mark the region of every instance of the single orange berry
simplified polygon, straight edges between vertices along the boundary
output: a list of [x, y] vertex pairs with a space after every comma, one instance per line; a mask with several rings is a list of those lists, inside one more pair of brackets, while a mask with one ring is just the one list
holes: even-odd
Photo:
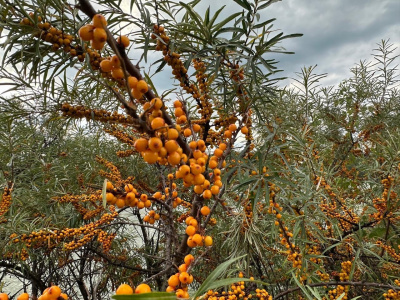
[[95, 27], [93, 25], [89, 24], [86, 25], [80, 28], [79, 33], [80, 38], [84, 41], [89, 41], [93, 39], [93, 32]]
[[194, 259], [193, 255], [189, 254], [185, 256], [184, 260], [185, 264], [189, 266], [194, 260]]
[[207, 206], [203, 206], [200, 211], [203, 216], [206, 216], [210, 214], [210, 208]]
[[165, 147], [168, 153], [176, 152], [178, 150], [179, 146], [179, 144], [175, 141], [177, 140], [169, 140], [165, 143]]
[[102, 28], [95, 28], [93, 31], [93, 40], [97, 42], [102, 43], [106, 41], [107, 39], [107, 35], [106, 31]]
[[18, 296], [17, 300], [29, 300], [29, 294], [28, 293], [24, 293], [22, 294], [19, 296]]
[[96, 50], [100, 50], [98, 51], [102, 50], [105, 44], [105, 42], [95, 41], [96, 40], [91, 40], [91, 47]]
[[99, 28], [104, 28], [107, 24], [107, 22], [104, 16], [100, 14], [97, 14], [93, 16], [92, 21], [94, 27]]
[[189, 225], [186, 229], [186, 231], [185, 231], [188, 236], [193, 236], [196, 232], [196, 228], [193, 226]]
[[179, 165], [181, 160], [181, 155], [177, 152], [176, 151], [171, 153], [168, 156], [168, 162], [173, 166]]
[[140, 91], [143, 95], [144, 94], [148, 91], [148, 87], [147, 83], [143, 80], [139, 80], [137, 84], [136, 89]]
[[182, 102], [179, 100], [175, 100], [174, 102], [174, 106], [175, 108], [182, 107]]
[[148, 146], [148, 140], [144, 138], [140, 138], [136, 140], [134, 144], [135, 149], [139, 152], [142, 152], [146, 150]]
[[102, 72], [111, 72], [113, 66], [112, 65], [111, 61], [106, 59], [101, 61], [100, 66]]
[[120, 61], [117, 55], [115, 55], [111, 57], [111, 62], [113, 67], [116, 68], [120, 68], [121, 64], [120, 65]]
[[204, 245], [208, 247], [211, 246], [212, 246], [213, 242], [213, 241], [211, 236], [206, 236], [204, 239]]
[[0, 293], [0, 300], [8, 300], [9, 298], [7, 294], [5, 293]]
[[114, 68], [111, 72], [112, 77], [116, 80], [120, 80], [120, 79], [124, 78], [124, 73], [122, 69], [123, 68]]
[[189, 274], [186, 272], [181, 272], [179, 276], [179, 279], [182, 284], [187, 284], [187, 283], [189, 279]]
[[224, 137], [227, 138], [231, 138], [232, 136], [232, 131], [228, 130], [227, 129], [224, 133]]
[[187, 137], [191, 136], [192, 134], [192, 133], [191, 129], [187, 128], [184, 130], [184, 136]]
[[193, 235], [192, 239], [195, 244], [199, 246], [200, 245], [202, 245], [203, 241], [202, 236], [200, 234], [197, 234]]
[[147, 151], [142, 152], [143, 159], [149, 164], [153, 164], [157, 162], [158, 160], [158, 153], [150, 150], [145, 150]]
[[193, 124], [193, 127], [192, 125], [194, 132], [199, 132], [201, 130], [201, 126], [197, 124]]
[[134, 292], [132, 288], [132, 287], [127, 284], [121, 284], [116, 291], [116, 295], [129, 295], [134, 294]]
[[149, 285], [145, 284], [141, 284], [137, 286], [135, 290], [135, 293], [139, 294], [142, 293], [147, 293], [151, 292], [151, 289]]
[[230, 124], [229, 126], [229, 130], [232, 132], [236, 131], [237, 130], [237, 126], [234, 124]]
[[241, 129], [241, 133], [244, 134], [248, 134], [249, 131], [247, 127], [245, 126], [244, 125]]
[[158, 152], [163, 146], [163, 144], [160, 138], [154, 137], [153, 137], [149, 139], [149, 144], [148, 142], [149, 149], [155, 152]]
[[211, 191], [207, 189], [208, 190], [204, 190], [203, 194], [203, 198], [206, 199], [211, 199], [212, 195], [212, 192]]
[[153, 130], [156, 130], [165, 126], [165, 121], [164, 119], [160, 117], [156, 117], [156, 119], [155, 117], [151, 123], [151, 126]]
[[167, 137], [170, 140], [175, 140], [179, 137], [179, 133], [176, 129], [172, 128], [170, 128], [169, 130], [168, 128]]
[[123, 35], [124, 36], [119, 36], [117, 39], [117, 43], [125, 48], [127, 48], [129, 46], [130, 42], [129, 38], [127, 36]]
[[172, 275], [168, 280], [168, 285], [174, 288], [178, 286], [180, 282], [179, 280], [179, 276], [175, 275]]

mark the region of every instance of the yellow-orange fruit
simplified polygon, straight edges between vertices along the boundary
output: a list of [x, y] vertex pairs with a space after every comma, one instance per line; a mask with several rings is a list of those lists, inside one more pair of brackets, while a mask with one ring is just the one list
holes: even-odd
[[141, 283], [143, 284], [138, 285], [135, 290], [135, 293], [147, 293], [151, 292], [151, 289], [149, 285], [145, 284]]
[[113, 68], [112, 64], [110, 60], [105, 59], [100, 62], [100, 67], [102, 72], [111, 72], [112, 68]]
[[248, 128], [245, 126], [244, 125], [241, 129], [241, 133], [246, 134], [248, 134]]
[[196, 244], [193, 240], [192, 236], [188, 236], [190, 237], [187, 239], [187, 244], [190, 248], [194, 248], [196, 245]]
[[203, 198], [206, 199], [211, 199], [212, 195], [211, 191], [207, 189], [208, 190], [204, 190], [203, 194]]
[[169, 130], [168, 128], [167, 134], [167, 138], [170, 140], [175, 140], [179, 137], [179, 133], [176, 129], [172, 128], [170, 128]]
[[152, 164], [156, 163], [158, 160], [158, 156], [157, 152], [154, 152], [150, 150], [147, 150], [143, 152], [142, 153], [143, 158], [147, 163]]
[[142, 94], [139, 90], [135, 89], [132, 89], [131, 92], [133, 97], [138, 100], [142, 98], [143, 96], [143, 92]]
[[91, 47], [96, 50], [102, 50], [103, 46], [104, 48], [105, 42], [101, 42], [93, 40], [91, 40]]
[[68, 298], [67, 294], [63, 293], [61, 293], [60, 298], [61, 296], [64, 300], [68, 300]]
[[179, 100], [175, 100], [174, 103], [173, 102], [175, 108], [180, 107], [182, 107], [182, 102]]
[[192, 141], [189, 143], [189, 147], [193, 150], [195, 150], [197, 147], [197, 141]]
[[92, 21], [94, 27], [99, 28], [104, 28], [107, 24], [107, 22], [104, 16], [100, 14], [97, 14], [93, 16]]
[[207, 206], [203, 206], [200, 211], [202, 215], [206, 216], [210, 214], [210, 208]]
[[214, 185], [212, 186], [211, 187], [211, 192], [213, 195], [217, 195], [218, 194], [220, 189], [219, 186], [215, 185]]
[[214, 160], [210, 160], [209, 163], [209, 168], [214, 169], [218, 166], [218, 162]]
[[176, 152], [178, 150], [179, 146], [179, 144], [175, 141], [177, 140], [169, 140], [165, 143], [165, 147], [168, 153]]
[[237, 126], [234, 124], [230, 124], [229, 127], [228, 127], [231, 132], [233, 132], [237, 130]]
[[118, 198], [115, 204], [118, 208], [123, 208], [125, 205], [125, 200], [122, 198]]
[[201, 245], [203, 242], [202, 236], [200, 234], [196, 234], [194, 235], [193, 235], [192, 239], [195, 244], [197, 245]]
[[231, 138], [232, 136], [232, 132], [230, 130], [226, 130], [224, 133], [224, 137], [227, 138]]
[[175, 290], [175, 288], [171, 286], [169, 286], [166, 288], [166, 292], [174, 292]]
[[184, 115], [184, 112], [182, 108], [181, 107], [177, 107], [176, 109], [175, 107], [175, 115], [176, 117], [180, 117], [180, 116]]
[[198, 185], [202, 185], [204, 183], [205, 179], [204, 175], [202, 174], [198, 174], [194, 176], [194, 184]]
[[192, 133], [191, 129], [187, 128], [184, 130], [184, 136], [187, 137], [191, 136], [192, 134]]
[[179, 277], [178, 275], [174, 274], [173, 276], [172, 274], [168, 280], [168, 285], [174, 288], [178, 286], [180, 284]]
[[120, 65], [120, 61], [117, 55], [115, 55], [111, 57], [111, 62], [113, 67], [116, 68], [120, 68], [121, 64]]
[[215, 176], [220, 176], [221, 174], [221, 170], [219, 169], [215, 169], [213, 173], [214, 173]]
[[151, 123], [151, 126], [153, 130], [156, 130], [160, 128], [165, 126], [165, 121], [164, 119], [160, 117], [157, 117], [153, 119]]
[[186, 115], [182, 115], [178, 118], [177, 123], [181, 124], [186, 123], [187, 119]]
[[[202, 169], [200, 165], [196, 164], [191, 164], [190, 169], [191, 169], [191, 173], [194, 175], [197, 175], [201, 173], [201, 169]], [[203, 182], [199, 183], [202, 184], [202, 183]]]
[[146, 150], [148, 146], [148, 140], [144, 138], [140, 138], [136, 140], [134, 144], [135, 149], [139, 152], [142, 152]]
[[219, 145], [219, 149], [222, 149], [220, 150], [225, 151], [227, 147], [228, 146], [224, 143], [220, 143]]
[[148, 87], [147, 83], [143, 80], [139, 80], [137, 84], [136, 89], [140, 91], [143, 95], [144, 94], [148, 91]]
[[223, 154], [223, 150], [222, 150], [218, 148], [214, 150], [214, 155], [217, 157], [221, 157]]
[[201, 126], [197, 124], [193, 124], [193, 127], [192, 125], [194, 132], [199, 132], [201, 128]]
[[201, 158], [203, 157], [203, 153], [199, 150], [194, 150], [193, 153], [194, 160], [195, 158], [196, 160]]
[[189, 266], [194, 260], [194, 256], [190, 254], [189, 254], [185, 256], [184, 260], [185, 264]]
[[185, 231], [187, 235], [192, 236], [196, 233], [196, 228], [193, 226], [189, 225], [186, 229]]
[[122, 69], [123, 68], [114, 68], [111, 72], [112, 77], [117, 80], [119, 80], [123, 78], [124, 78], [124, 73]]
[[168, 156], [168, 162], [173, 166], [175, 166], [179, 164], [181, 159], [181, 155], [179, 153], [175, 151], [175, 152], [170, 153]]
[[18, 299], [16, 300], [29, 300], [29, 294], [28, 293], [24, 293], [22, 294], [16, 298]]
[[8, 300], [9, 298], [7, 294], [5, 293], [0, 293], [0, 300]]
[[134, 188], [132, 184], [126, 184], [124, 188], [127, 193], [133, 191]]
[[163, 146], [163, 144], [160, 138], [156, 137], [153, 137], [149, 139], [148, 145], [149, 149], [155, 152], [161, 151], [160, 150]]
[[203, 186], [201, 185], [195, 185], [194, 188], [194, 192], [197, 194], [202, 194], [204, 190]]
[[179, 279], [182, 284], [187, 284], [187, 283], [189, 279], [189, 274], [186, 272], [181, 272], [179, 276]]
[[119, 36], [117, 39], [117, 43], [125, 48], [127, 48], [129, 46], [130, 42], [129, 38], [127, 36], [123, 35], [124, 36]]
[[212, 237], [210, 236], [206, 236], [204, 239], [204, 245], [208, 247], [208, 246], [212, 246], [213, 242]]
[[188, 225], [195, 227], [199, 226], [198, 225], [198, 223], [196, 219], [192, 218], [189, 223]]
[[95, 28], [93, 31], [93, 38], [96, 42], [100, 42], [102, 43], [106, 41], [107, 39], [107, 35], [106, 31], [102, 28]]
[[61, 289], [57, 286], [51, 286], [48, 291], [47, 293], [50, 297], [51, 298], [56, 298], [60, 296], [61, 294]]
[[121, 284], [116, 291], [116, 295], [129, 295], [134, 294], [134, 292], [132, 288], [132, 287], [127, 284]]
[[178, 269], [180, 273], [181, 272], [186, 272], [187, 271], [187, 267], [189, 267], [185, 264], [181, 264]]
[[155, 98], [151, 100], [151, 104], [153, 107], [153, 109], [158, 110], [160, 110], [161, 109], [163, 105], [163, 101], [162, 100], [158, 98]]
[[95, 28], [93, 25], [89, 24], [82, 26], [79, 30], [79, 34], [80, 38], [84, 41], [89, 41], [93, 39], [93, 32]]
[[132, 89], [136, 88], [138, 81], [138, 79], [137, 78], [133, 76], [129, 76], [128, 79], [128, 84], [131, 89]]

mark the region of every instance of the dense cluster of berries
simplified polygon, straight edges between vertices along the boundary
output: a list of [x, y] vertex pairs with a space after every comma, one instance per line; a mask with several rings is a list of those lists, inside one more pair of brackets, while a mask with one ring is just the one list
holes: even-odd
[[4, 188], [0, 204], [0, 224], [6, 222], [7, 220], [4, 216], [8, 211], [11, 205], [11, 190], [8, 188]]
[[104, 46], [107, 40], [107, 34], [106, 30], [107, 22], [104, 16], [99, 14], [95, 14], [92, 19], [93, 24], [88, 24], [80, 28], [79, 33], [80, 38], [84, 41], [90, 41], [92, 48], [96, 50], [101, 50]]
[[[187, 240], [187, 245], [192, 248], [196, 247], [197, 246], [211, 246], [213, 242], [212, 237], [210, 236], [203, 236], [199, 233], [200, 225], [196, 219], [191, 216], [190, 216], [186, 218], [185, 222], [187, 226], [185, 231], [188, 236], [189, 236]], [[202, 208], [203, 213], [205, 213], [209, 214], [209, 208], [205, 206], [205, 207]]]
[[[66, 294], [62, 292], [61, 288], [55, 285], [44, 290], [42, 294], [39, 298], [36, 299], [41, 300], [68, 300], [69, 298]], [[28, 293], [23, 293], [16, 298], [16, 300], [29, 300], [29, 297], [30, 298]], [[8, 294], [4, 293], [0, 293], [0, 300], [9, 300]]]
[[[246, 287], [244, 280], [238, 282], [231, 285], [229, 290], [221, 292], [210, 290], [205, 294], [205, 299], [210, 300], [236, 300], [240, 299], [247, 300], [251, 299], [266, 300], [273, 300], [272, 296], [264, 289], [260, 289], [256, 288], [254, 291], [251, 287]], [[242, 278], [244, 273], [240, 272], [238, 277]], [[254, 277], [250, 277], [251, 280], [254, 280]]]
[[[399, 300], [400, 298], [400, 290], [394, 291], [396, 290], [390, 289], [385, 293], [383, 294], [384, 300]], [[394, 281], [395, 285], [400, 286], [400, 280], [397, 279]]]
[[170, 276], [168, 280], [168, 286], [166, 290], [168, 292], [175, 292], [178, 298], [185, 298], [185, 299], [189, 298], [188, 289], [188, 285], [193, 282], [193, 276], [187, 272], [189, 268], [194, 261], [193, 255], [189, 254], [184, 257], [184, 264], [182, 264], [178, 267], [179, 272], [175, 274]]

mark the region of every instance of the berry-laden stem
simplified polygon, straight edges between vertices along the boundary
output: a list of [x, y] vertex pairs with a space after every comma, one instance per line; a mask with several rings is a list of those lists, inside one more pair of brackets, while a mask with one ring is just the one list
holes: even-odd
[[[120, 60], [122, 67], [131, 75], [135, 77], [139, 80], [143, 79], [139, 69], [131, 63], [123, 47], [119, 46], [117, 42], [110, 32], [107, 27], [105, 29], [107, 33], [107, 42], [116, 54]], [[135, 109], [129, 106], [129, 104], [123, 99], [119, 99], [123, 105], [129, 115], [137, 119], [140, 124], [143, 131], [147, 133], [153, 133], [153, 130], [149, 127], [145, 121], [141, 120], [137, 114]], [[79, 0], [79, 7], [77, 7], [91, 19], [97, 13], [89, 1], [85, 0]], [[190, 156], [191, 151], [188, 145], [184, 140], [180, 133], [177, 141], [179, 145], [187, 156]], [[173, 121], [167, 112], [164, 107], [161, 110], [163, 114], [163, 118], [168, 126], [174, 125]], [[149, 101], [157, 97], [150, 88], [145, 94], [145, 96]]]

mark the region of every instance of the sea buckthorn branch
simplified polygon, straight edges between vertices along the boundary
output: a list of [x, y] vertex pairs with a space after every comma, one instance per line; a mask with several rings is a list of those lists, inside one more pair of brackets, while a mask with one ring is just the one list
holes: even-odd
[[0, 224], [3, 223], [7, 222], [7, 220], [4, 216], [8, 211], [11, 205], [12, 198], [11, 195], [12, 187], [11, 189], [7, 187], [5, 187], [3, 192], [1, 201], [0, 206]]
[[[326, 282], [307, 284], [302, 285], [304, 286], [315, 287], [332, 286], [336, 286], [340, 285], [345, 286], [352, 286], [357, 287], [355, 286], [366, 287], [371, 287], [381, 289], [386, 288], [398, 291], [400, 291], [400, 287], [386, 284], [383, 284], [371, 282], [354, 282], [348, 281], [344, 282], [340, 281], [335, 281], [337, 282]], [[298, 291], [302, 288], [300, 287], [296, 287], [289, 289], [274, 296], [274, 300], [277, 299], [283, 298], [287, 295], [294, 292]]]

